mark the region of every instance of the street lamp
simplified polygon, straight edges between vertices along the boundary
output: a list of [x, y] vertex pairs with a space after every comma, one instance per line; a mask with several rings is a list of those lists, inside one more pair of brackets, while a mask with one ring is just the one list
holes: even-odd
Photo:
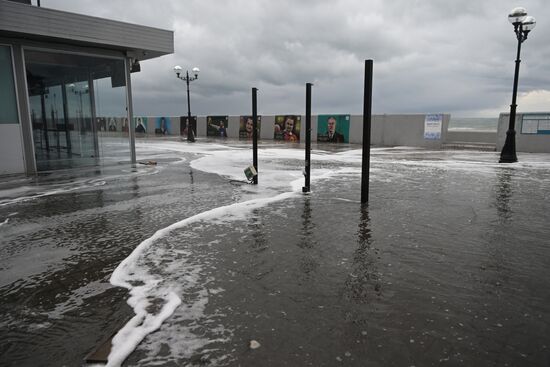
[[85, 124], [84, 123], [83, 104], [82, 95], [84, 94], [88, 94], [89, 92], [89, 88], [88, 84], [84, 85], [81, 89], [77, 89], [76, 84], [72, 83], [68, 85], [71, 89], [71, 90], [75, 95], [79, 96], [79, 104], [80, 108], [79, 115], [79, 122], [81, 126], [81, 129], [83, 129]]
[[516, 107], [516, 101], [519, 73], [521, 45], [527, 38], [528, 34], [536, 25], [535, 17], [527, 16], [526, 8], [518, 7], [512, 10], [508, 17], [509, 21], [513, 24], [516, 35], [518, 40], [517, 53], [515, 64], [515, 69], [513, 89], [512, 103], [510, 106], [510, 114], [509, 127], [506, 135], [506, 139], [500, 157], [499, 163], [512, 163], [517, 162], [516, 148], [515, 143], [515, 137], [516, 133], [515, 129]]
[[186, 82], [187, 88], [187, 100], [188, 108], [187, 131], [187, 140], [191, 142], [195, 141], [194, 133], [192, 129], [191, 120], [190, 100], [189, 83], [194, 80], [198, 79], [198, 75], [200, 71], [199, 68], [195, 67], [191, 70], [194, 76], [190, 76], [188, 71], [186, 71], [185, 76], [181, 76], [182, 72], [182, 68], [178, 65], [173, 68], [178, 78]]

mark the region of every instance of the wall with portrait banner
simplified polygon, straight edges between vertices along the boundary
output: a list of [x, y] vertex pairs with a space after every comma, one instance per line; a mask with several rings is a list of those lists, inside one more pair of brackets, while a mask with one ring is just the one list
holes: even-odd
[[[148, 136], [152, 135], [157, 136], [167, 136], [180, 135], [180, 116], [136, 116], [134, 119], [136, 136]], [[129, 126], [127, 117], [109, 116], [96, 117], [96, 129], [100, 134], [108, 136], [116, 136], [120, 135], [124, 136], [128, 136]]]
[[273, 129], [273, 139], [276, 140], [288, 142], [300, 142], [301, 122], [301, 115], [277, 115], [274, 122]]
[[150, 124], [150, 128], [149, 132], [150, 134], [153, 129], [153, 133], [157, 136], [174, 135], [175, 130], [171, 118], [167, 116], [163, 116], [159, 117], [154, 117], [150, 118], [150, 121], [154, 121], [154, 124]]
[[317, 142], [340, 143], [349, 143], [350, 115], [333, 114], [335, 115], [319, 115], [317, 118]]
[[207, 137], [214, 137], [227, 138], [228, 136], [229, 122], [229, 118], [226, 114], [226, 116], [207, 116], [206, 121], [207, 119]]
[[[240, 116], [239, 121], [239, 140], [252, 140], [253, 136], [253, 116], [248, 115], [244, 116]], [[261, 116], [257, 116], [257, 137], [260, 138], [261, 134]]]
[[[448, 131], [450, 114], [387, 114], [371, 116], [371, 145], [376, 146], [407, 146], [439, 149], [451, 138]], [[362, 144], [363, 115], [336, 114], [312, 115], [312, 141], [322, 144], [329, 141], [343, 143]], [[550, 113], [517, 113], [515, 122], [516, 136], [516, 151], [521, 152], [550, 152]], [[306, 140], [301, 127], [304, 116], [288, 114], [289, 115], [264, 115], [259, 118], [259, 139], [302, 143]], [[192, 116], [192, 124], [196, 136], [203, 136], [221, 137], [220, 122], [223, 122], [228, 138], [247, 140], [249, 131], [246, 126], [249, 115], [240, 116]], [[137, 137], [152, 136], [186, 136], [186, 116], [135, 116]], [[129, 123], [126, 117], [99, 116], [96, 120], [96, 128], [100, 135], [128, 136]], [[504, 143], [509, 122], [509, 113], [504, 113], [499, 116], [498, 130], [496, 136], [496, 150], [500, 151]], [[487, 141], [486, 132], [471, 132], [472, 138], [476, 138], [478, 133], [480, 139], [471, 141]], [[330, 141], [329, 124], [333, 125], [334, 119], [336, 122], [334, 130], [344, 138], [334, 134]], [[216, 126], [207, 127], [209, 123]]]
[[135, 126], [135, 130], [136, 134], [146, 135], [147, 134], [151, 132], [149, 131], [148, 130], [148, 117], [147, 117], [137, 116], [139, 117], [134, 117]]
[[[437, 114], [441, 116], [441, 127], [439, 139], [426, 139], [426, 117], [431, 115], [421, 114], [389, 114], [385, 115], [372, 115], [371, 122], [371, 144], [375, 146], [402, 146], [421, 147], [433, 149], [440, 149], [446, 140], [447, 136], [448, 125], [450, 120], [450, 114]], [[350, 126], [350, 143], [362, 144], [363, 122], [363, 115], [352, 115]]]
[[[412, 146], [438, 149], [446, 142], [450, 114], [395, 114], [393, 115], [373, 115], [371, 121], [371, 145], [376, 146]], [[319, 143], [362, 144], [363, 116], [346, 114], [322, 114], [312, 116], [312, 126], [311, 137], [313, 142]], [[191, 124], [197, 137], [227, 138], [245, 140], [251, 139], [251, 119], [250, 115], [231, 116], [225, 115], [215, 116], [193, 116]], [[259, 116], [258, 127], [258, 139], [263, 140], [271, 140], [304, 144], [305, 138], [302, 126], [305, 116], [293, 114], [267, 115]], [[178, 136], [187, 137], [187, 116], [136, 116], [135, 120], [136, 126], [136, 137], [164, 137]], [[525, 121], [519, 114], [516, 129], [523, 129], [521, 135], [530, 136], [549, 137], [550, 118], [548, 114], [526, 114]], [[103, 134], [128, 136], [128, 118], [103, 116], [97, 118], [97, 130]]]
[[178, 129], [174, 131], [179, 131], [179, 135], [187, 139], [188, 135], [188, 129], [190, 124], [191, 129], [193, 132], [195, 137], [198, 136], [197, 127], [198, 125], [197, 120], [198, 120], [197, 116], [191, 116], [191, 121], [192, 122], [188, 123], [188, 116], [183, 116], [179, 117], [179, 129]]

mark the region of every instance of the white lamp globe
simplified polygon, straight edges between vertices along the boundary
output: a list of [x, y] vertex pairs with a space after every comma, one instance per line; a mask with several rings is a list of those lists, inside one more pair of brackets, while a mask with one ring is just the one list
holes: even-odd
[[526, 17], [527, 16], [527, 12], [525, 8], [521, 7], [515, 7], [510, 13], [508, 17], [510, 23], [514, 24], [518, 24], [522, 22]]
[[522, 27], [524, 31], [530, 31], [534, 29], [536, 25], [536, 21], [534, 17], [530, 16], [527, 16], [522, 22]]

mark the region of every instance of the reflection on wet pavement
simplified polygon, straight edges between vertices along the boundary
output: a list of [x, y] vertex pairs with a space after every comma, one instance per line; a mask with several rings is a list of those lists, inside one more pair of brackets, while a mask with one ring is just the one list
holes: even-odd
[[[182, 302], [156, 332], [146, 335], [124, 365], [332, 366], [344, 365], [523, 365], [546, 366], [550, 361], [548, 332], [550, 285], [546, 273], [550, 265], [549, 240], [550, 155], [524, 155], [518, 164], [501, 166], [495, 153], [439, 152], [405, 149], [373, 150], [369, 206], [360, 205], [360, 151], [344, 149], [314, 151], [312, 194], [292, 193], [294, 180], [300, 180], [303, 151], [272, 145], [263, 146], [260, 189], [231, 182], [248, 162], [248, 153], [243, 145], [196, 146], [191, 154], [172, 142], [139, 145], [142, 157], [153, 156], [160, 163], [155, 167], [112, 166], [99, 169], [53, 173], [43, 177], [1, 183], [0, 200], [0, 291], [1, 297], [0, 365], [77, 365], [100, 342], [121, 328], [134, 312], [125, 305], [129, 291], [109, 285], [111, 274], [138, 245], [165, 227], [202, 213], [211, 213], [176, 226], [135, 255], [128, 274], [135, 289], [150, 282], [155, 285], [142, 291], [151, 318], [161, 313], [171, 291]], [[260, 343], [259, 349], [248, 349], [251, 339]]]

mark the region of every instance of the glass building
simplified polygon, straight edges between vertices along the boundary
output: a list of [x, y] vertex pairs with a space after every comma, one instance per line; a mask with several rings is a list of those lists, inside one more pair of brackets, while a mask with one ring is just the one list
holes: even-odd
[[173, 31], [159, 29], [33, 6], [28, 2], [0, 0], [0, 157], [0, 174], [26, 173], [31, 174], [41, 171], [90, 165], [104, 164], [110, 161], [135, 161], [135, 152], [130, 72], [139, 71], [141, 61], [173, 53]]

